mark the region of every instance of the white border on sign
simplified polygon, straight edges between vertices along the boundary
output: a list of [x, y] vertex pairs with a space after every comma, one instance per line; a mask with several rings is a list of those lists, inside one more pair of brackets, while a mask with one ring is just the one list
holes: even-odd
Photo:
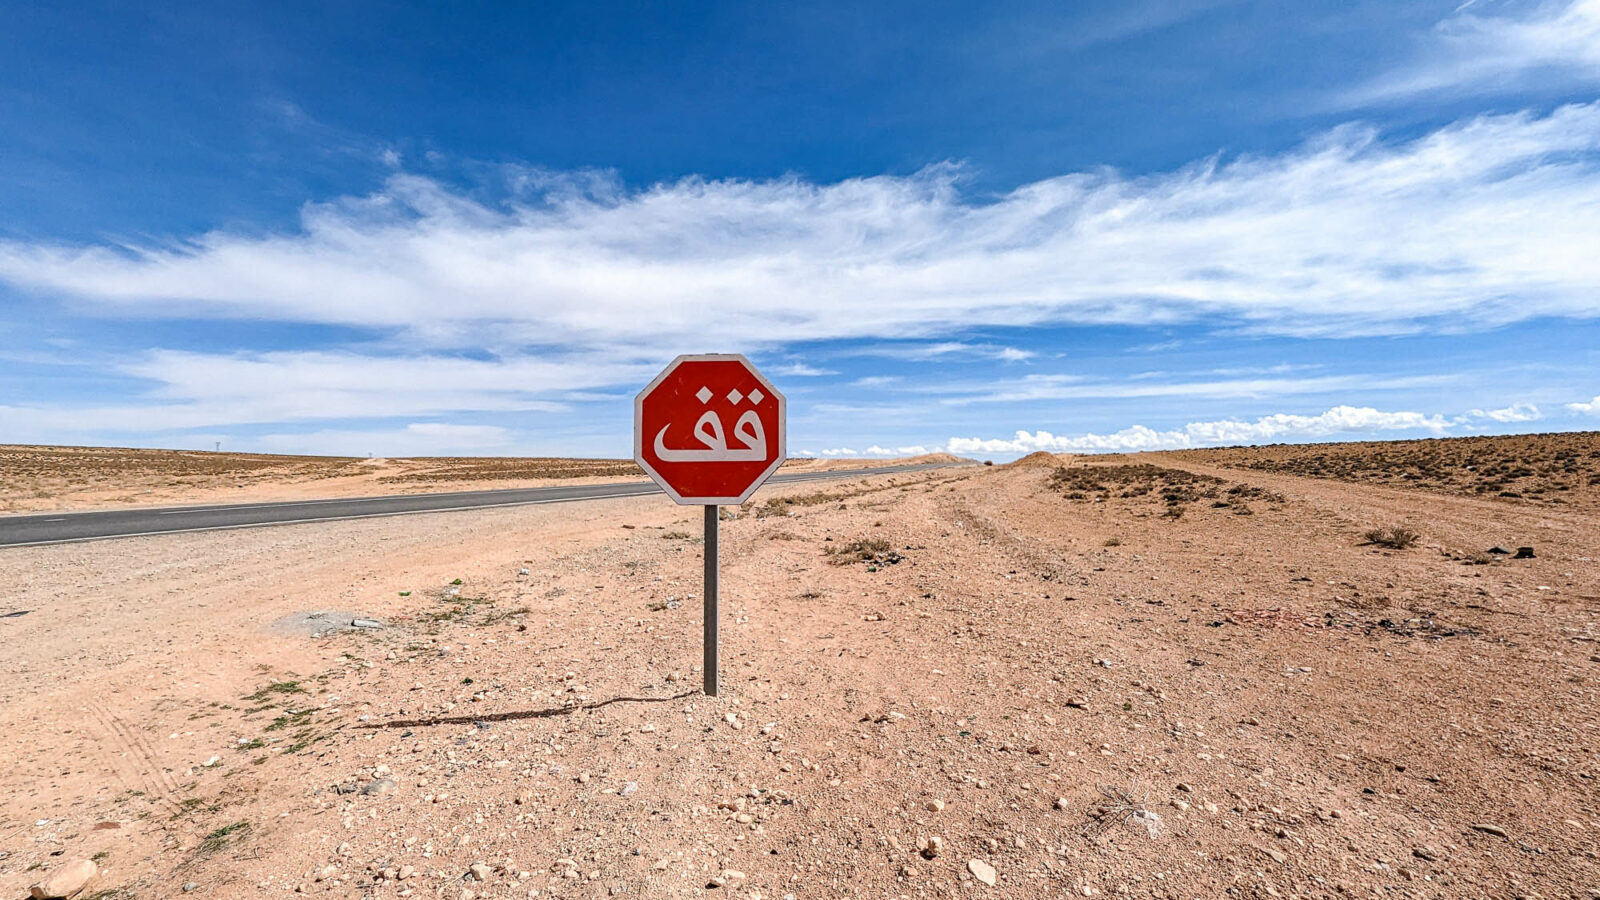
[[[685, 354], [677, 357], [643, 389], [635, 397], [634, 460], [676, 503], [684, 505], [741, 505], [787, 460], [786, 445], [786, 398], [743, 354]], [[769, 395], [776, 399], [778, 406], [778, 452], [776, 458], [752, 483], [748, 489], [737, 497], [683, 497], [658, 473], [649, 465], [643, 454], [642, 407], [645, 398], [683, 363], [700, 361], [738, 361], [751, 373]]]

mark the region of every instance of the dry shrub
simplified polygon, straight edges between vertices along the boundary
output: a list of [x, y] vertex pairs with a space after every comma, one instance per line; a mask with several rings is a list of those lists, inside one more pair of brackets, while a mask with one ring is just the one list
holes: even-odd
[[1392, 526], [1387, 528], [1375, 528], [1367, 530], [1363, 535], [1367, 544], [1386, 547], [1391, 549], [1402, 550], [1414, 546], [1421, 536], [1415, 531], [1403, 526]]
[[898, 563], [902, 558], [887, 540], [880, 539], [860, 539], [841, 545], [825, 547], [825, 552], [830, 558], [830, 562], [836, 565], [847, 565], [858, 562], [864, 562], [877, 565]]

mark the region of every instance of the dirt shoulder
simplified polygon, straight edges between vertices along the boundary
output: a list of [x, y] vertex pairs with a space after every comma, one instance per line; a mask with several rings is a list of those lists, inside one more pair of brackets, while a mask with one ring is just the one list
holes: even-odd
[[[0, 551], [0, 616], [9, 654], [0, 683], [0, 728], [17, 763], [0, 775], [0, 894], [20, 895], [43, 871], [100, 853], [101, 885], [135, 897], [276, 895], [501, 897], [698, 896], [1223, 896], [1403, 893], [1418, 896], [1582, 896], [1599, 876], [1595, 688], [1600, 672], [1600, 585], [1593, 506], [1546, 507], [1296, 477], [1175, 463], [1148, 471], [1056, 476], [1053, 467], [971, 468], [769, 489], [723, 527], [723, 697], [697, 695], [700, 642], [698, 512], [655, 497]], [[1407, 551], [1363, 544], [1367, 528], [1409, 522], [1422, 538]], [[1535, 546], [1535, 559], [1473, 561], [1494, 544]], [[1070, 468], [1128, 463], [1075, 459]]]

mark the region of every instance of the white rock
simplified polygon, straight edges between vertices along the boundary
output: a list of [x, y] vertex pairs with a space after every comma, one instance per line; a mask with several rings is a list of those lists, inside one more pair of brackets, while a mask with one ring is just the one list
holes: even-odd
[[80, 860], [54, 870], [46, 878], [30, 887], [30, 894], [33, 900], [55, 900], [77, 896], [98, 875], [98, 866], [91, 860]]
[[976, 859], [970, 859], [967, 864], [967, 868], [976, 879], [986, 885], [991, 886], [996, 884], [997, 873], [993, 867], [984, 861]]

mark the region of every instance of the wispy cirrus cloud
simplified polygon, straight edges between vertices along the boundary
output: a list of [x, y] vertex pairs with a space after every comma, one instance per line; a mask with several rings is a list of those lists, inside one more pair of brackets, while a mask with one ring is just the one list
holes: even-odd
[[[425, 347], [560, 347], [574, 353], [621, 348], [623, 356], [660, 355], [687, 344], [742, 348], [862, 338], [865, 314], [872, 332], [920, 339], [1010, 325], [1203, 321], [1280, 334], [1355, 335], [1412, 332], [1429, 326], [1471, 330], [1539, 316], [1600, 317], [1600, 103], [1552, 111], [1472, 118], [1407, 142], [1386, 141], [1370, 127], [1344, 126], [1280, 156], [1201, 161], [1176, 171], [1135, 178], [1100, 170], [1045, 179], [984, 202], [962, 196], [960, 169], [941, 165], [907, 177], [882, 176], [832, 183], [683, 180], [636, 191], [553, 177], [493, 204], [416, 175], [395, 175], [377, 195], [309, 206], [297, 233], [264, 236], [224, 231], [163, 243], [108, 247], [0, 242], [0, 282], [66, 298], [105, 314], [354, 325]], [[938, 356], [939, 340], [920, 349]]]
[[1415, 60], [1345, 93], [1341, 99], [1344, 105], [1355, 106], [1445, 92], [1502, 94], [1536, 88], [1600, 85], [1600, 0], [1548, 0], [1500, 14], [1483, 14], [1471, 2], [1438, 24], [1424, 41]]
[[944, 341], [940, 342], [909, 342], [870, 344], [850, 350], [850, 355], [879, 357], [918, 362], [954, 359], [984, 359], [1008, 362], [1018, 362], [1030, 359], [1038, 355], [1032, 351], [1009, 346], [978, 342]]
[[769, 370], [771, 374], [782, 377], [818, 377], [835, 375], [840, 374], [836, 371], [820, 368], [801, 362], [795, 362], [776, 366]]
[[246, 354], [216, 354], [158, 351], [119, 366], [120, 374], [151, 385], [138, 399], [92, 406], [0, 404], [0, 430], [13, 435], [39, 435], [49, 440], [71, 440], [85, 434], [128, 434], [236, 425], [302, 422], [332, 419], [352, 420], [441, 415], [477, 411], [506, 413], [567, 411], [569, 402], [584, 398], [580, 389], [597, 384], [646, 380], [656, 369], [655, 364], [573, 356], [548, 358], [516, 357], [476, 359], [438, 355], [375, 356], [343, 352], [301, 351]]
[[934, 384], [916, 388], [913, 392], [943, 395], [939, 402], [951, 406], [993, 403], [1026, 403], [1042, 401], [1100, 398], [1118, 399], [1195, 397], [1231, 399], [1362, 391], [1437, 388], [1461, 380], [1461, 373], [1398, 376], [1376, 373], [1279, 378], [1275, 377], [1174, 379], [1167, 373], [1150, 373], [1148, 378], [1133, 375], [1117, 379], [1092, 378], [1070, 374], [1045, 374], [988, 382]]
[[278, 453], [359, 456], [370, 454], [387, 456], [485, 455], [514, 449], [518, 438], [511, 429], [490, 425], [469, 425], [435, 422], [418, 422], [396, 428], [374, 429], [328, 429], [298, 432], [264, 434], [252, 439], [264, 451]]

